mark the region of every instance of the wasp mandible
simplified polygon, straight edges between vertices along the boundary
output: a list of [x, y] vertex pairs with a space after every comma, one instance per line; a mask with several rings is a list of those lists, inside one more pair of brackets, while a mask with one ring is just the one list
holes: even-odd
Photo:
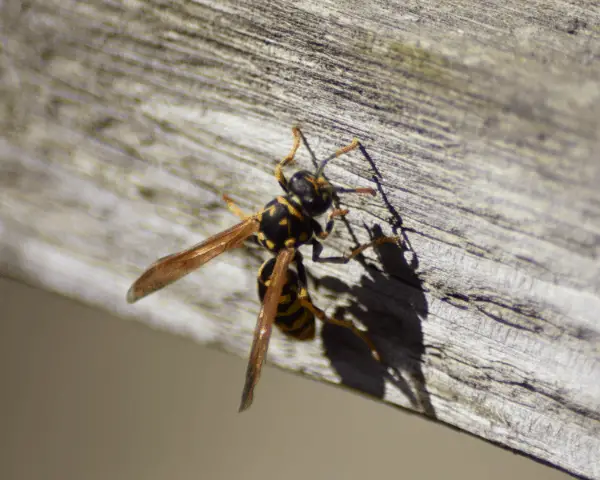
[[[349, 320], [341, 320], [329, 317], [313, 303], [307, 291], [307, 280], [302, 255], [298, 249], [302, 245], [311, 243], [312, 249], [312, 260], [316, 262], [346, 263], [366, 249], [378, 244], [398, 241], [397, 237], [380, 237], [353, 250], [344, 256], [321, 257], [323, 247], [320, 241], [328, 237], [333, 229], [335, 217], [344, 217], [349, 210], [332, 208], [334, 199], [339, 193], [376, 194], [372, 188], [355, 188], [351, 189], [334, 186], [322, 175], [328, 162], [358, 147], [360, 142], [356, 139], [320, 162], [315, 173], [304, 170], [298, 171], [287, 181], [282, 168], [292, 163], [303, 137], [298, 127], [293, 127], [294, 142], [291, 151], [275, 168], [275, 177], [285, 193], [266, 204], [263, 209], [252, 215], [246, 215], [227, 195], [223, 197], [230, 211], [242, 219], [240, 223], [186, 250], [160, 258], [147, 269], [132, 285], [127, 294], [127, 302], [132, 303], [174, 282], [227, 250], [243, 246], [244, 241], [253, 236], [259, 244], [275, 255], [263, 264], [258, 274], [258, 291], [262, 303], [254, 334], [239, 411], [246, 410], [252, 403], [254, 389], [258, 381], [266, 356], [273, 323], [285, 334], [299, 340], [309, 340], [315, 337], [315, 318], [348, 328], [368, 345], [374, 358], [380, 361], [380, 356], [370, 339]], [[330, 210], [325, 229], [315, 218]], [[294, 264], [295, 271], [290, 268]]]

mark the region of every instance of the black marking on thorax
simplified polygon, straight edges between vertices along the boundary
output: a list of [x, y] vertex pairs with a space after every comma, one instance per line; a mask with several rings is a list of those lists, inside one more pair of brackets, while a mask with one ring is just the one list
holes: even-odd
[[301, 245], [306, 243], [313, 237], [313, 229], [311, 219], [301, 211], [300, 207], [293, 200], [290, 196], [278, 196], [267, 204], [259, 216], [260, 226], [257, 236], [258, 242], [267, 249], [273, 252], [277, 252], [283, 248], [296, 248]]

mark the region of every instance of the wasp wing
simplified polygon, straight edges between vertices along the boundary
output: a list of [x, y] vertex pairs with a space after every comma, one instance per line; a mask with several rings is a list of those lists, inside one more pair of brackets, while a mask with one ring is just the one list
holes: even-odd
[[295, 249], [284, 249], [279, 252], [268, 286], [257, 321], [246, 374], [246, 378], [239, 410], [241, 412], [249, 408], [253, 400], [253, 391], [259, 379], [262, 366], [265, 360], [274, 321], [277, 313], [279, 302], [283, 288], [287, 279], [287, 273], [290, 262], [294, 259]]
[[257, 218], [254, 216], [181, 252], [166, 256], [161, 258], [151, 265], [132, 285], [127, 293], [127, 302], [132, 303], [174, 282], [227, 250], [241, 246], [247, 238], [258, 231], [260, 223]]

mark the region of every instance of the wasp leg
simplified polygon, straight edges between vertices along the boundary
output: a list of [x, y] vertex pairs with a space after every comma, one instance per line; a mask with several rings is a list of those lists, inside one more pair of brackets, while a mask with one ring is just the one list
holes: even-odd
[[275, 171], [275, 176], [278, 182], [284, 191], [288, 193], [288, 185], [287, 180], [283, 172], [283, 168], [289, 164], [293, 163], [295, 154], [300, 146], [301, 140], [301, 135], [298, 127], [293, 127], [292, 131], [294, 138], [294, 142], [291, 150], [289, 154], [276, 166]]
[[234, 214], [239, 217], [243, 220], [247, 220], [252, 215], [246, 215], [234, 202], [228, 195], [224, 194], [223, 194], [222, 198], [226, 203], [229, 210]]
[[316, 240], [312, 241], [313, 250], [312, 253], [312, 260], [316, 262], [343, 264], [348, 263], [353, 258], [360, 254], [365, 250], [372, 247], [386, 243], [397, 243], [401, 238], [394, 236], [389, 237], [383, 236], [384, 237], [379, 237], [372, 241], [362, 245], [354, 249], [350, 252], [343, 256], [331, 257], [320, 257], [323, 249], [323, 245]]
[[350, 211], [346, 209], [334, 209], [329, 213], [325, 229], [324, 231], [317, 220], [313, 220], [313, 230], [318, 237], [323, 240], [327, 238], [331, 233], [333, 229], [334, 225], [334, 217], [343, 217]]
[[331, 317], [329, 317], [310, 300], [306, 288], [302, 287], [300, 291], [298, 297], [303, 307], [304, 307], [311, 311], [316, 318], [325, 323], [341, 326], [350, 330], [358, 337], [364, 341], [370, 350], [372, 355], [377, 361], [381, 362], [381, 356], [371, 340], [366, 333], [361, 330], [359, 330], [353, 322], [349, 320], [342, 320]]

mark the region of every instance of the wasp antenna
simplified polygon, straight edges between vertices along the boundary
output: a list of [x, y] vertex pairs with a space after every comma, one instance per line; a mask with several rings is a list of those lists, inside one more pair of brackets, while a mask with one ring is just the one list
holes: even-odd
[[293, 128], [299, 133], [299, 134], [311, 158], [311, 160], [314, 166], [318, 169], [319, 167], [319, 162], [314, 152], [308, 142], [304, 134], [300, 128], [300, 127], [297, 126]]
[[376, 196], [376, 191], [372, 188], [368, 187], [360, 188], [351, 188], [353, 189], [338, 187], [336, 187], [332, 190], [336, 193], [347, 193], [368, 194], [374, 196]]
[[328, 162], [342, 155], [351, 151], [358, 147], [359, 147], [360, 143], [358, 139], [354, 138], [351, 143], [346, 146], [339, 149], [333, 154], [323, 160], [320, 165], [317, 171], [317, 176], [319, 176], [323, 173], [324, 169]]

